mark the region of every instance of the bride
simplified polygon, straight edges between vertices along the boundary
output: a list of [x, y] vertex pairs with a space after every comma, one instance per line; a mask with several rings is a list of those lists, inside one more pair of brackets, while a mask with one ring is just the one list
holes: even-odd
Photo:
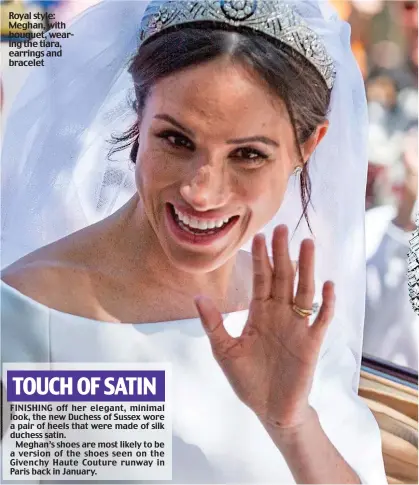
[[[362, 81], [351, 54], [348, 29], [322, 2], [242, 1], [208, 0], [196, 2], [158, 1], [106, 1], [82, 14], [70, 28], [74, 35], [63, 47], [63, 59], [50, 58], [45, 69], [34, 73], [18, 99], [5, 134], [2, 197], [2, 308], [3, 362], [172, 362], [174, 380], [173, 483], [291, 482], [306, 483], [386, 483], [378, 427], [366, 405], [357, 396], [362, 335], [364, 291], [363, 210], [366, 168], [365, 147], [365, 104]], [[134, 86], [134, 119], [126, 108], [126, 94]], [[111, 135], [115, 144], [108, 158], [103, 152]], [[129, 147], [131, 170], [120, 155]]]

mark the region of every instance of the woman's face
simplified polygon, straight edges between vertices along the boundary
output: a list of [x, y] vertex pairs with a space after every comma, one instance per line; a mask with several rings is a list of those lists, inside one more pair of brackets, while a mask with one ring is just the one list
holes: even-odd
[[262, 81], [243, 67], [223, 58], [187, 69], [160, 80], [151, 91], [141, 118], [136, 174], [137, 185], [146, 215], [164, 251], [172, 263], [182, 270], [196, 273], [212, 271], [226, 262], [273, 217], [281, 205], [289, 178], [298, 161], [293, 139], [293, 130], [283, 102], [272, 95]]

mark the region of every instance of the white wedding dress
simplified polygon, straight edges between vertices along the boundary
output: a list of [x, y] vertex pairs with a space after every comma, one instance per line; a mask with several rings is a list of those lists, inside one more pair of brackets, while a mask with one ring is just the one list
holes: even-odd
[[[208, 339], [198, 318], [158, 323], [122, 324], [100, 322], [56, 311], [34, 301], [3, 282], [1, 282], [2, 362], [134, 362], [155, 363], [168, 362], [172, 364], [173, 394], [173, 483], [267, 483], [284, 484], [295, 483], [286, 462], [252, 411], [239, 401], [212, 355]], [[338, 451], [365, 483], [377, 485], [387, 483], [384, 470], [379, 429], [370, 411], [352, 389], [352, 383], [357, 364], [350, 350], [342, 342], [338, 333], [333, 330], [328, 333], [321, 351], [310, 398], [311, 405], [317, 410], [322, 427]], [[246, 321], [247, 310], [224, 315], [226, 328], [232, 336], [240, 335]], [[7, 432], [2, 445], [7, 447]]]

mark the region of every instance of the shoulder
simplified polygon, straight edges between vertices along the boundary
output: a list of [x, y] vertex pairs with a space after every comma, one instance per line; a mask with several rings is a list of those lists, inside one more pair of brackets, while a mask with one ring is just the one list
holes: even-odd
[[63, 293], [74, 278], [70, 276], [71, 269], [63, 262], [50, 260], [36, 260], [27, 262], [24, 261], [13, 264], [2, 271], [1, 278], [4, 283], [26, 296], [40, 303], [48, 306], [56, 300], [57, 296], [63, 295]]
[[51, 334], [51, 320], [55, 323], [68, 321], [67, 316], [72, 315], [85, 315], [94, 314], [96, 303], [91, 285], [88, 268], [64, 252], [43, 250], [32, 253], [1, 271], [1, 323], [2, 339], [1, 348], [4, 362], [46, 362], [50, 360]]
[[92, 273], [96, 260], [100, 259], [96, 241], [91, 235], [91, 228], [86, 229], [70, 235], [30, 253], [1, 271], [1, 279], [7, 284], [28, 297], [33, 299], [40, 303], [53, 308], [60, 306], [62, 299], [74, 292], [84, 290], [88, 282], [88, 276]]
[[30, 306], [43, 305], [47, 308], [70, 313], [74, 304], [78, 305], [83, 295], [86, 303], [89, 299], [89, 269], [63, 254], [51, 253], [47, 252], [33, 253], [4, 269], [1, 274], [1, 281], [15, 290], [14, 295], [20, 295]]
[[40, 297], [43, 299], [44, 292], [54, 287], [59, 281], [59, 274], [55, 265], [47, 261], [34, 261], [29, 263], [21, 262], [15, 263], [3, 270], [1, 274], [1, 280], [9, 286], [15, 289], [25, 295], [36, 300]]

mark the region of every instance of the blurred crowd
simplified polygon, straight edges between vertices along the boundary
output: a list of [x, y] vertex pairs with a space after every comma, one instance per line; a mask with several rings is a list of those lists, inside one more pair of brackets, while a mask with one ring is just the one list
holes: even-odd
[[341, 16], [351, 24], [353, 49], [365, 81], [369, 115], [369, 162], [366, 198], [367, 291], [364, 339], [364, 354], [418, 371], [419, 317], [413, 312], [409, 297], [407, 279], [407, 255], [412, 234], [416, 227], [414, 222], [417, 209], [418, 185], [418, 0], [395, 1], [373, 0], [332, 1]]
[[[415, 227], [414, 220], [416, 212], [418, 183], [418, 0], [330, 0], [342, 18], [350, 23], [352, 34], [352, 47], [365, 81], [370, 121], [369, 128], [369, 163], [366, 196], [366, 238], [368, 262], [367, 267], [367, 293], [364, 349], [365, 353], [417, 371], [418, 367], [419, 317], [413, 312], [409, 299], [406, 275], [409, 240]], [[56, 20], [68, 21], [84, 9], [101, 0], [1, 0], [2, 6], [18, 3], [25, 8], [40, 8], [56, 14]], [[6, 40], [4, 34], [2, 25], [2, 40]]]

